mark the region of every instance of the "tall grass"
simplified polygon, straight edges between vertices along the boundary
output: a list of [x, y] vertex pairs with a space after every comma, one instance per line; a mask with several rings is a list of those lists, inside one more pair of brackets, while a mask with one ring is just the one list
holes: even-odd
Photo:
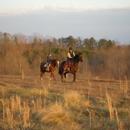
[[29, 126], [30, 110], [30, 106], [29, 108], [28, 103], [24, 102], [23, 101], [23, 105], [21, 102], [21, 98], [19, 96], [13, 97], [15, 96], [11, 96], [10, 99], [2, 99], [0, 100], [2, 104], [2, 109], [3, 107], [2, 111], [3, 111], [2, 119], [3, 117], [3, 122], [7, 121], [8, 128], [12, 128], [11, 129], [15, 127], [16, 126], [20, 123], [23, 127], [25, 127]]
[[124, 95], [125, 98], [129, 98], [128, 95], [128, 89], [129, 91], [128, 86], [128, 81], [126, 76], [125, 75], [125, 80], [124, 81], [120, 80], [120, 90]]
[[112, 99], [108, 93], [106, 89], [106, 95], [108, 108], [109, 109], [110, 119], [113, 120], [114, 118], [114, 109]]
[[24, 74], [24, 70], [22, 68], [22, 70], [21, 74], [23, 81], [25, 77]]
[[79, 103], [81, 99], [81, 95], [76, 91], [69, 91], [65, 93], [64, 92], [65, 106], [69, 107], [68, 106], [68, 105], [75, 106], [79, 106]]
[[[41, 88], [30, 88], [32, 89], [24, 88], [16, 89], [16, 88], [12, 91], [10, 87], [8, 92], [8, 86], [4, 87], [1, 87], [0, 92], [1, 97], [0, 98], [0, 129], [24, 129], [22, 130], [28, 129], [53, 130], [64, 130], [68, 129], [73, 130], [78, 130], [113, 129], [117, 129], [121, 130], [129, 128], [129, 120], [130, 116], [129, 103], [130, 102], [129, 95], [129, 85], [127, 80], [122, 84], [120, 80], [119, 86], [111, 87], [108, 82], [105, 88], [100, 82], [97, 86], [88, 80], [86, 87], [86, 94], [83, 93], [84, 90], [68, 90], [66, 89], [60, 92], [56, 92], [50, 91], [50, 82], [48, 83], [49, 85], [45, 86], [43, 82], [41, 82]], [[128, 100], [124, 99], [124, 95], [119, 95], [119, 94], [125, 93], [125, 98], [127, 92], [127, 99]], [[121, 87], [119, 89], [115, 87]]]
[[48, 124], [62, 124], [70, 121], [70, 115], [68, 111], [59, 103], [54, 103], [56, 104], [52, 104], [45, 108], [41, 111], [40, 110], [39, 116], [41, 116], [41, 120], [39, 120], [43, 123]]

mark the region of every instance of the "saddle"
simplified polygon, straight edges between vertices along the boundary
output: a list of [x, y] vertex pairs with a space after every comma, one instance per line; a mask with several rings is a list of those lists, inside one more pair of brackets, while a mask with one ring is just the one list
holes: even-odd
[[50, 63], [49, 64], [48, 62], [44, 64], [44, 68], [45, 67], [47, 71], [49, 71]]

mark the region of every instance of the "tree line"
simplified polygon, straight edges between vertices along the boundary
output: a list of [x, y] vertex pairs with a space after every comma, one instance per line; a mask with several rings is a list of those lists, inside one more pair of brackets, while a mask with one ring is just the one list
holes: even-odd
[[6, 43], [4, 44], [13, 43], [17, 44], [22, 42], [31, 43], [33, 46], [38, 47], [43, 45], [41, 44], [47, 44], [49, 46], [53, 46], [51, 45], [56, 46], [56, 45], [60, 46], [65, 47], [71, 46], [75, 48], [83, 48], [91, 50], [97, 49], [99, 50], [104, 49], [108, 49], [112, 47], [116, 46], [116, 42], [113, 40], [108, 39], [110, 40], [108, 40], [103, 38], [98, 41], [96, 41], [93, 37], [89, 38], [82, 39], [81, 37], [75, 38], [72, 36], [71, 35], [67, 37], [57, 38], [59, 39], [48, 37], [50, 38], [43, 38], [42, 36], [38, 36], [36, 35], [28, 37], [21, 34], [17, 35], [19, 34], [11, 36], [10, 34], [6, 33], [0, 33], [0, 39], [1, 43]]
[[105, 39], [101, 39], [97, 41], [92, 37], [83, 39], [79, 37], [77, 38], [72, 37], [74, 36], [69, 36], [65, 38], [61, 38], [57, 39], [52, 37], [44, 38], [41, 36], [37, 35], [31, 36], [27, 36], [20, 34], [15, 35], [11, 35], [7, 33], [0, 33], [0, 74], [19, 75], [23, 72], [27, 75], [39, 75], [39, 68], [40, 62], [45, 61], [46, 63], [46, 56], [48, 52], [52, 52], [52, 57], [57, 58], [61, 61], [66, 60], [67, 56], [68, 47], [72, 46], [75, 53], [81, 52], [83, 53], [84, 61], [80, 66], [79, 73], [82, 75], [84, 75], [89, 78], [97, 78], [118, 79], [124, 79], [125, 77], [130, 78], [130, 63], [128, 59], [130, 58], [129, 50], [130, 46], [128, 45], [118, 45], [120, 44], [114, 41]]

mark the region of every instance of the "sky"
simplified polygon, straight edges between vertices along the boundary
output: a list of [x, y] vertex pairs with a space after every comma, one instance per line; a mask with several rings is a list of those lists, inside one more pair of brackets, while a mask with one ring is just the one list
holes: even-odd
[[74, 0], [0, 0], [0, 32], [4, 32], [12, 34], [12, 35], [21, 33], [28, 36], [38, 34], [44, 37], [49, 36], [57, 38], [72, 36], [75, 38], [79, 37], [83, 39], [92, 37], [97, 41], [103, 38], [109, 40], [113, 40], [118, 42], [122, 44], [130, 44], [130, 0]]

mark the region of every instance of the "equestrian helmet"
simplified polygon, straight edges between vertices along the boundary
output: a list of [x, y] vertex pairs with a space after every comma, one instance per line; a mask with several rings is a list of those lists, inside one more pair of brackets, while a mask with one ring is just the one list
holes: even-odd
[[72, 50], [72, 47], [69, 47], [69, 50]]

